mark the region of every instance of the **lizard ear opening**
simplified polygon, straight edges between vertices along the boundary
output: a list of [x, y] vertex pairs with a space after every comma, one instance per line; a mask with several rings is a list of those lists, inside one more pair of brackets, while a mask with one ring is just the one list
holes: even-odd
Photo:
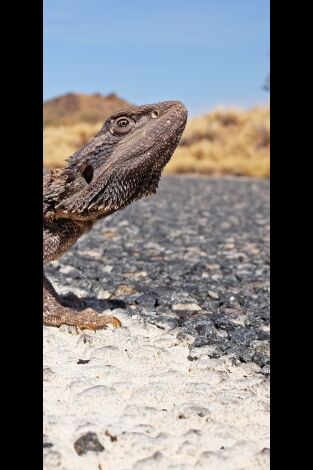
[[92, 166], [91, 165], [87, 165], [84, 170], [82, 174], [83, 178], [84, 178], [87, 184], [90, 184], [93, 178], [93, 175], [94, 171]]

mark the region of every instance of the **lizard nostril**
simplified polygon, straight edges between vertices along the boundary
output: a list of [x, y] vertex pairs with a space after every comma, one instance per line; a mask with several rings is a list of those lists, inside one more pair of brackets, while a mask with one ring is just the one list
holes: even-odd
[[91, 165], [87, 165], [84, 170], [82, 174], [83, 178], [85, 179], [86, 183], [90, 184], [91, 180], [92, 182], [93, 174], [93, 169]]

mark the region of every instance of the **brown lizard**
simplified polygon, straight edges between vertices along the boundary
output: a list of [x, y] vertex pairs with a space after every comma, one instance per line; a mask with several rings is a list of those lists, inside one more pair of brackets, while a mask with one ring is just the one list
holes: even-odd
[[[43, 241], [44, 263], [58, 259], [75, 243], [80, 236], [90, 230], [95, 222], [139, 199], [156, 191], [162, 171], [177, 146], [187, 121], [187, 110], [181, 102], [169, 101], [154, 104], [127, 108], [112, 115], [104, 124], [94, 139], [68, 159], [65, 168], [50, 171], [44, 176], [43, 195], [43, 208], [44, 234]], [[45, 325], [58, 326], [62, 324], [71, 325], [81, 329], [97, 329], [109, 325], [120, 326], [120, 321], [112, 316], [100, 315], [90, 308], [80, 311], [70, 308], [66, 302], [62, 301], [44, 274], [43, 285], [43, 321]]]

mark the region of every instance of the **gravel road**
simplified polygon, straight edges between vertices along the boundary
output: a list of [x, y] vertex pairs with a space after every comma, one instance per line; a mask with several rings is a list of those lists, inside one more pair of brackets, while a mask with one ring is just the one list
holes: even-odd
[[157, 195], [138, 202], [100, 222], [87, 234], [60, 260], [49, 265], [46, 272], [60, 294], [72, 292], [85, 299], [87, 305], [101, 312], [111, 310], [123, 323], [122, 329], [82, 333], [65, 326], [58, 329], [44, 327], [44, 468], [81, 469], [168, 469], [187, 470], [197, 468], [244, 470], [269, 469], [269, 182], [246, 179], [212, 179], [188, 177], [167, 177], [162, 180]]

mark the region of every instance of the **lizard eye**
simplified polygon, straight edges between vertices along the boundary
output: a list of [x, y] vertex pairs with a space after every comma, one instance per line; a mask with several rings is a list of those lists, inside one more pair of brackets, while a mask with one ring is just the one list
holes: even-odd
[[93, 175], [94, 171], [92, 166], [91, 165], [87, 165], [84, 170], [82, 174], [83, 178], [84, 178], [87, 184], [90, 184], [93, 178]]
[[111, 124], [110, 129], [109, 129], [112, 134], [117, 136], [121, 136], [121, 137], [129, 133], [134, 126], [135, 126], [135, 122], [134, 120], [130, 118], [125, 116], [120, 116], [122, 117], [118, 117], [114, 122], [112, 119]]
[[121, 118], [120, 118], [116, 121], [116, 125], [121, 128], [126, 128], [129, 124], [129, 120], [127, 118], [123, 117]]
[[151, 113], [151, 117], [153, 118], [157, 118], [159, 115], [159, 111], [157, 110], [153, 110]]

